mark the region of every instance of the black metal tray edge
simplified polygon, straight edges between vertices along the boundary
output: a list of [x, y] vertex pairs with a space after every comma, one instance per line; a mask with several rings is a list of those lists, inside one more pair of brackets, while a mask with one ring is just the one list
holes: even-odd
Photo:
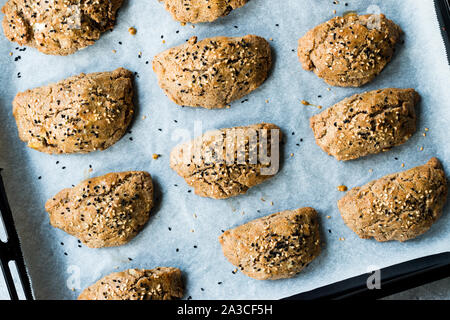
[[447, 58], [450, 65], [450, 0], [434, 0], [435, 8], [440, 28], [441, 33], [445, 46]]
[[11, 300], [19, 300], [18, 286], [14, 283], [12, 271], [8, 263], [14, 260], [25, 299], [29, 300], [33, 300], [33, 296], [30, 281], [23, 257], [22, 251], [20, 245], [20, 241], [15, 226], [12, 213], [8, 202], [3, 180], [1, 174], [2, 168], [0, 168], [0, 212], [7, 238], [5, 242], [0, 241], [0, 264], [6, 284]]

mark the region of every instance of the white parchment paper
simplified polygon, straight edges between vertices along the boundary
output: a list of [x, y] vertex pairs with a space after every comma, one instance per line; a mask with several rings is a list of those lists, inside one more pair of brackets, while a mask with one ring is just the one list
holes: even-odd
[[[93, 46], [67, 57], [47, 56], [33, 49], [19, 50], [2, 35], [0, 39], [0, 165], [30, 274], [36, 299], [73, 299], [87, 286], [109, 273], [129, 268], [178, 267], [183, 271], [186, 281], [186, 298], [201, 299], [268, 299], [285, 297], [366, 272], [369, 267], [382, 267], [450, 249], [450, 218], [448, 205], [442, 217], [423, 237], [404, 243], [382, 243], [360, 239], [343, 224], [335, 202], [344, 195], [335, 188], [343, 184], [351, 188], [388, 174], [423, 164], [436, 155], [450, 173], [449, 123], [450, 117], [450, 72], [432, 0], [345, 0], [336, 5], [330, 0], [252, 0], [244, 7], [213, 23], [181, 26], [156, 0], [127, 0], [119, 12], [116, 28], [106, 34]], [[137, 114], [128, 134], [108, 150], [84, 155], [48, 155], [29, 149], [19, 140], [12, 114], [11, 102], [17, 92], [54, 82], [79, 73], [112, 70], [122, 66], [136, 72]], [[157, 79], [151, 68], [151, 60], [154, 55], [195, 35], [201, 38], [220, 35], [240, 36], [254, 33], [271, 40], [275, 61], [271, 76], [261, 87], [228, 109], [220, 110], [182, 108], [169, 101], [157, 84]], [[265, 121], [279, 125], [287, 136], [281, 170], [277, 176], [242, 196], [227, 200], [213, 200], [196, 196], [179, 176], [169, 168], [169, 151], [181, 141], [173, 137], [183, 129], [193, 135], [195, 122], [200, 120], [203, 130], [249, 124]], [[156, 183], [158, 203], [147, 226], [132, 242], [122, 247], [103, 249], [90, 249], [79, 244], [77, 239], [51, 227], [44, 206], [46, 200], [60, 190], [89, 177], [123, 170], [148, 170]], [[418, 132], [405, 144], [386, 153], [344, 163], [326, 155], [315, 143], [308, 118], [321, 110], [299, 103], [303, 100], [327, 107], [352, 94], [386, 87], [413, 87], [423, 96], [417, 111], [419, 115]], [[359, 13], [377, 12], [378, 8], [405, 30], [405, 43], [401, 45], [394, 59], [376, 80], [363, 88], [331, 88], [312, 73], [304, 71], [297, 59], [297, 40], [309, 29], [337, 15], [353, 10]], [[217, 238], [224, 230], [271, 213], [310, 205], [320, 212], [323, 247], [321, 255], [297, 277], [288, 280], [259, 281], [231, 271], [235, 269], [223, 256]], [[127, 32], [132, 25], [138, 30], [134, 37]], [[152, 153], [162, 154], [158, 160], [152, 160]]]

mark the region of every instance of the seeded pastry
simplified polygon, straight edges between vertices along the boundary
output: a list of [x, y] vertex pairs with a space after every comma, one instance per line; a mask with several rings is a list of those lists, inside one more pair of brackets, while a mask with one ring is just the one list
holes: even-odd
[[223, 108], [233, 101], [241, 98], [257, 88], [266, 80], [271, 66], [271, 50], [267, 41], [263, 38], [252, 35], [241, 37], [232, 38], [226, 37], [217, 37], [205, 39], [197, 42], [197, 37], [192, 37], [187, 43], [167, 50], [155, 56], [153, 62], [153, 69], [157, 75], [159, 85], [170, 99], [179, 105], [196, 107], [213, 108]]
[[45, 208], [49, 215], [51, 225], [64, 231], [78, 238], [87, 246], [93, 248], [107, 247], [123, 245], [135, 237], [148, 221], [153, 204], [153, 186], [150, 174], [142, 171], [127, 171], [129, 172], [112, 173], [86, 180], [72, 188], [64, 189], [47, 201]]
[[288, 210], [257, 219], [233, 229], [225, 231], [219, 238], [223, 252], [228, 261], [239, 268], [246, 275], [257, 280], [272, 280], [293, 277], [303, 269], [320, 254], [320, 241], [319, 226], [316, 211], [312, 208], [302, 208], [294, 210]]
[[378, 241], [388, 241], [393, 240], [404, 241], [415, 238], [429, 230], [432, 225], [441, 216], [443, 207], [447, 198], [447, 181], [439, 159], [433, 158], [426, 164], [400, 173], [392, 174], [371, 182], [362, 187], [358, 187], [351, 190], [337, 203], [344, 221], [359, 237], [364, 239], [373, 238]]
[[13, 101], [13, 112], [17, 125], [20, 139], [28, 144], [28, 146], [39, 151], [52, 154], [65, 153], [85, 153], [93, 151], [106, 149], [118, 141], [125, 133], [127, 128], [131, 121], [134, 110], [133, 103], [133, 93], [132, 72], [121, 68], [114, 71], [77, 75], [51, 85], [26, 91], [18, 94]]
[[338, 160], [351, 160], [371, 154], [379, 153], [406, 142], [416, 132], [416, 120], [415, 105], [420, 99], [419, 93], [412, 89], [383, 89], [354, 95], [345, 99], [319, 114], [313, 116], [310, 120], [310, 124], [315, 136], [316, 142], [324, 151], [333, 156]]
[[313, 71], [329, 85], [345, 87], [359, 87], [371, 81], [382, 71], [392, 58], [397, 44], [401, 38], [402, 30], [393, 22], [382, 15], [360, 15], [350, 14], [343, 17], [336, 17], [318, 26], [306, 33], [298, 42], [298, 57], [304, 69], [308, 71]]
[[46, 54], [57, 55], [69, 55], [92, 44], [99, 39], [103, 32], [113, 29], [115, 22], [117, 10], [121, 7], [123, 0], [92, 1], [83, 0], [40, 1], [18, 0], [9, 0], [1, 10], [5, 15], [3, 21], [3, 30], [8, 39], [21, 45], [33, 47]]
[[262, 123], [244, 127], [236, 127], [206, 132], [205, 134], [191, 141], [176, 146], [172, 151], [170, 157], [171, 168], [184, 178], [188, 185], [193, 187], [196, 195], [218, 199], [223, 199], [246, 193], [248, 189], [263, 182], [276, 174], [279, 168], [279, 144], [282, 134], [279, 127], [273, 124]]
[[149, 270], [141, 269], [129, 269], [125, 271], [113, 273], [101, 279], [83, 291], [78, 298], [78, 300], [170, 300], [183, 297], [183, 286], [180, 269], [169, 267], [160, 267], [158, 268]]
[[233, 10], [244, 6], [249, 0], [188, 0], [190, 1], [182, 0], [158, 0], [163, 3], [164, 3], [165, 7], [172, 15], [175, 20], [184, 23], [192, 23], [211, 22], [221, 17], [229, 14]]

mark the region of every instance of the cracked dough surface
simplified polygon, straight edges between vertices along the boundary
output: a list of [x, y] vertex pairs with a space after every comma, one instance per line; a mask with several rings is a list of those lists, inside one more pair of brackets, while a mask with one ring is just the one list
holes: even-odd
[[8, 39], [21, 45], [33, 47], [46, 54], [57, 55], [69, 55], [92, 44], [99, 39], [103, 32], [113, 29], [117, 10], [121, 7], [123, 0], [112, 0], [104, 1], [82, 0], [39, 1], [27, 0], [9, 0], [1, 10], [5, 15], [3, 21], [3, 28], [5, 35]]
[[151, 270], [141, 269], [130, 269], [120, 272], [113, 273], [102, 278], [92, 285], [87, 288], [79, 295], [78, 300], [171, 300], [175, 298], [181, 298], [183, 295], [183, 286], [180, 269], [169, 267], [160, 267]]
[[346, 87], [359, 87], [372, 81], [385, 67], [393, 57], [396, 45], [399, 41], [402, 34], [401, 28], [383, 15], [360, 15], [350, 14], [343, 17], [336, 17], [322, 24], [307, 32], [298, 42], [298, 57], [304, 69], [308, 71], [314, 71], [316, 75], [325, 80], [328, 85]]
[[247, 35], [243, 37], [214, 37], [197, 41], [197, 37], [193, 37], [185, 44], [167, 50], [155, 56], [153, 60], [153, 68], [158, 78], [158, 83], [169, 98], [177, 104], [183, 106], [202, 107], [210, 109], [226, 107], [229, 103], [243, 97], [260, 86], [267, 78], [272, 62], [271, 50], [267, 41], [263, 38], [253, 35]]
[[272, 280], [293, 277], [318, 256], [321, 250], [320, 243], [319, 225], [316, 211], [312, 208], [302, 208], [294, 210], [287, 210], [254, 220], [230, 230], [225, 231], [219, 238], [225, 257], [245, 274], [250, 277], [260, 280]]
[[153, 204], [153, 183], [149, 173], [142, 171], [127, 171], [129, 172], [112, 173], [86, 180], [71, 188], [64, 189], [46, 202], [45, 208], [49, 215], [51, 225], [64, 231], [76, 237], [85, 245], [92, 248], [118, 246], [126, 243], [136, 236], [148, 221]]
[[401, 89], [389, 88], [354, 95], [338, 103], [319, 114], [311, 117], [310, 124], [315, 136], [316, 142], [324, 151], [333, 156], [338, 160], [351, 160], [371, 154], [379, 153], [406, 142], [416, 131], [416, 117], [415, 106], [421, 97], [414, 89]]
[[132, 73], [126, 69], [120, 68], [111, 72], [103, 72], [77, 75], [57, 83], [19, 93], [13, 101], [13, 114], [16, 120], [20, 139], [28, 144], [28, 146], [39, 151], [52, 154], [65, 153], [85, 153], [97, 150], [104, 150], [118, 141], [125, 133], [134, 113]]
[[249, 0], [158, 0], [163, 3], [167, 11], [169, 11], [175, 20], [184, 23], [192, 23], [211, 22], [221, 17], [229, 14], [233, 10], [244, 6]]
[[[246, 193], [248, 189], [265, 181], [270, 178], [278, 172], [279, 156], [279, 142], [282, 136], [280, 128], [273, 124], [262, 123], [244, 127], [236, 127], [210, 131], [192, 141], [178, 145], [172, 151], [170, 157], [171, 168], [184, 178], [188, 185], [193, 186], [196, 195], [218, 199], [223, 199]], [[269, 160], [260, 156], [253, 158], [256, 154], [269, 156]], [[278, 137], [274, 136], [276, 131]], [[233, 135], [237, 133], [237, 138]]]
[[439, 159], [433, 158], [425, 165], [416, 167], [403, 172], [392, 174], [371, 182], [361, 187], [354, 188], [338, 201], [338, 207], [344, 221], [359, 237], [364, 239], [373, 238], [378, 241], [388, 241], [393, 240], [404, 241], [412, 239], [428, 231], [434, 222], [441, 216], [443, 207], [447, 199], [447, 181]]

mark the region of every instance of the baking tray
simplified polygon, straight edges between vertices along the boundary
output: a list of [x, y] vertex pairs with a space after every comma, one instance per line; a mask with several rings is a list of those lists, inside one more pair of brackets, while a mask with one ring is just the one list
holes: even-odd
[[[370, 290], [367, 286], [367, 280], [370, 275], [364, 274], [315, 289], [285, 298], [287, 300], [332, 299], [340, 299], [360, 297], [373, 298], [379, 298], [430, 282], [450, 276], [450, 252], [441, 253], [416, 259], [391, 266], [380, 270], [381, 284], [381, 289]], [[3, 183], [0, 169], [0, 210], [8, 238], [6, 242], [0, 242], [0, 257], [2, 270], [11, 300], [19, 299], [19, 295], [28, 300], [33, 299], [32, 290], [21, 250], [19, 241]], [[449, 39], [450, 27], [450, 5], [449, 0], [434, 0], [436, 11], [441, 28], [442, 35], [447, 49], [447, 57], [449, 58], [450, 43]], [[10, 267], [10, 262], [15, 262], [17, 269], [17, 275], [14, 280]]]

